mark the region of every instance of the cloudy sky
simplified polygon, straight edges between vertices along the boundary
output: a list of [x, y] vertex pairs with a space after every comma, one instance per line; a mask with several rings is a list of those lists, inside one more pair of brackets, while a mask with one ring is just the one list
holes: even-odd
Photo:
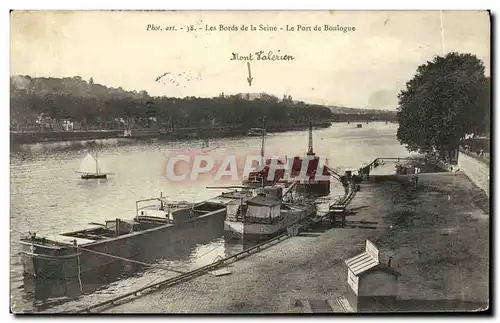
[[[316, 103], [335, 104], [358, 108], [395, 109], [399, 91], [414, 74], [417, 66], [444, 52], [455, 51], [475, 54], [485, 63], [487, 76], [490, 68], [490, 27], [488, 14], [484, 11], [444, 11], [441, 19], [440, 11], [366, 11], [210, 12], [189, 11], [183, 12], [98, 12], [26, 12], [19, 11], [11, 13], [11, 75], [25, 75], [51, 77], [66, 77], [79, 76], [88, 80], [91, 76], [96, 83], [131, 90], [147, 90], [151, 95], [184, 96], [215, 96], [222, 92], [227, 94], [243, 92], [268, 92], [280, 97], [287, 94], [298, 100]], [[355, 27], [355, 31], [347, 32], [267, 31], [185, 31], [190, 24], [201, 29], [206, 25], [267, 25], [280, 27], [301, 25], [308, 26], [338, 25]], [[246, 79], [248, 75], [246, 62], [229, 60], [233, 52], [244, 55], [261, 50], [285, 53], [295, 57], [294, 61], [251, 61], [253, 82], [250, 88]], [[174, 24], [179, 31], [146, 31], [148, 24], [164, 27]], [[171, 73], [157, 82], [157, 77], [167, 72]]]

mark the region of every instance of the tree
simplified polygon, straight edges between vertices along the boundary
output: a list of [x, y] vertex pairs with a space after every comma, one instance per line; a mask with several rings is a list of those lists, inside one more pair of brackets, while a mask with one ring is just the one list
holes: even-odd
[[418, 67], [416, 75], [406, 85], [406, 89], [401, 91], [398, 96], [399, 104], [397, 111], [399, 126], [397, 133], [397, 137], [400, 143], [405, 145], [409, 151], [430, 152], [438, 151], [444, 155], [455, 150], [465, 135], [478, 129], [484, 121], [484, 90], [486, 82], [483, 63], [475, 55], [467, 54], [450, 53], [443, 57], [435, 57], [432, 61]]
[[146, 109], [146, 114], [148, 127], [151, 127], [151, 119], [154, 118], [155, 122], [158, 122], [158, 115], [155, 107], [153, 107], [154, 104], [155, 103], [150, 100], [149, 99], [146, 103], [147, 111]]
[[481, 99], [481, 103], [478, 105], [483, 109], [482, 113], [478, 113], [478, 117], [481, 118], [483, 119], [479, 121], [478, 129], [477, 129], [476, 133], [484, 134], [489, 136], [490, 132], [491, 116], [491, 82], [490, 77], [487, 77], [482, 87]]
[[329, 108], [306, 104], [302, 102], [292, 102], [290, 96], [285, 97], [290, 101], [282, 102], [274, 95], [264, 94], [251, 100], [245, 100], [242, 94], [228, 95], [223, 93], [215, 98], [197, 98], [193, 96], [184, 99], [169, 97], [152, 97], [144, 91], [126, 91], [97, 84], [92, 77], [88, 83], [79, 77], [58, 79], [54, 78], [34, 78], [18, 76], [11, 78], [11, 117], [13, 122], [32, 127], [40, 113], [57, 118], [70, 118], [75, 121], [80, 121], [85, 127], [96, 128], [102, 122], [124, 119], [138, 123], [145, 123], [156, 118], [156, 122], [159, 126], [164, 123], [173, 127], [198, 126], [211, 126], [210, 120], [215, 118], [220, 126], [245, 127], [259, 127], [261, 123], [260, 118], [267, 115], [269, 126], [279, 124], [287, 125], [296, 122], [304, 122], [311, 117], [314, 121], [327, 120], [332, 116]]

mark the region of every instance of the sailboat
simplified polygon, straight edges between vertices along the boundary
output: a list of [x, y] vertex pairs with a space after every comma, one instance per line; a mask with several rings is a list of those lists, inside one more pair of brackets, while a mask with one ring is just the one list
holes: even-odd
[[90, 153], [88, 153], [81, 163], [79, 169], [75, 172], [82, 173], [81, 178], [84, 179], [103, 179], [107, 178], [107, 175], [111, 175], [113, 173], [106, 173], [104, 167], [103, 163], [99, 164], [98, 159], [97, 153], [96, 151], [95, 156]]

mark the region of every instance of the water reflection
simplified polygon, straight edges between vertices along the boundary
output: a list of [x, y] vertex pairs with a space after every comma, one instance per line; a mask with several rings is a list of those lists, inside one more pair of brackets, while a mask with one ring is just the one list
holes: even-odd
[[78, 150], [83, 148], [94, 147], [103, 147], [116, 145], [121, 144], [133, 144], [136, 142], [132, 139], [122, 138], [113, 138], [111, 139], [83, 140], [73, 141], [59, 141], [38, 143], [26, 144], [11, 144], [10, 147], [11, 152], [18, 153], [37, 153], [50, 151], [73, 150]]
[[36, 278], [28, 275], [24, 275], [23, 284], [24, 299], [29, 302], [32, 302], [34, 311], [41, 311], [60, 304], [76, 299], [81, 295], [93, 293], [120, 279], [139, 271], [142, 266], [135, 264], [128, 264], [116, 263], [107, 266], [98, 271], [80, 277], [80, 280], [76, 279]]

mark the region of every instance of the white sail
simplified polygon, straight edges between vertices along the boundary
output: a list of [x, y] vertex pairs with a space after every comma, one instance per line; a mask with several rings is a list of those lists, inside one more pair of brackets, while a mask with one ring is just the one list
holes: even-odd
[[96, 164], [97, 166], [97, 162], [95, 158], [89, 152], [84, 159], [83, 159], [77, 172], [82, 173], [92, 174], [96, 174], [97, 169]]

